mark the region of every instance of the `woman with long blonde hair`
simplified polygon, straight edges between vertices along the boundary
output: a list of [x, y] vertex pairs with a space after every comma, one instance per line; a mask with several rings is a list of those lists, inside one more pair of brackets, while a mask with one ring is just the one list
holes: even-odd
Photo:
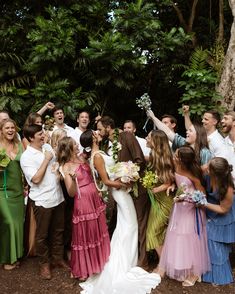
[[20, 164], [20, 158], [23, 151], [22, 145], [18, 138], [16, 130], [16, 122], [10, 119], [5, 119], [0, 125], [0, 130], [1, 134], [0, 139], [0, 148], [2, 155], [1, 161], [0, 184], [0, 249], [0, 264], [3, 264], [4, 270], [11, 270], [18, 266], [18, 259], [23, 256], [23, 234], [24, 212], [23, 183], [22, 178], [23, 180]]
[[148, 135], [146, 139], [147, 141], [147, 147], [151, 148], [149, 159], [149, 169], [155, 173], [156, 181], [156, 185], [153, 189], [148, 189], [148, 193], [151, 201], [151, 207], [148, 222], [146, 236], [146, 247], [147, 251], [155, 249], [160, 259], [162, 247], [164, 240], [168, 222], [169, 217], [173, 203], [173, 199], [167, 194], [167, 190], [174, 182], [174, 165], [172, 153], [170, 148], [168, 139], [166, 135], [163, 131], [159, 130], [152, 130]]

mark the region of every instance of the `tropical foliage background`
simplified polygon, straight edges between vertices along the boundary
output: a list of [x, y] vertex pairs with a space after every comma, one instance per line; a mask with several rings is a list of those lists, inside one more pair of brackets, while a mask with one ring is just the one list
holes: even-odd
[[223, 69], [223, 63], [231, 35], [230, 31], [233, 20], [231, 0], [180, 0], [176, 1], [166, 0], [146, 1], [142, 0], [128, 1], [89, 0], [43, 1], [17, 0], [3, 2], [0, 8], [0, 37], [1, 41], [0, 52], [0, 109], [6, 109], [21, 126], [29, 112], [37, 110], [48, 101], [62, 105], [68, 117], [74, 119], [78, 111], [82, 109], [89, 110], [94, 118], [98, 113], [112, 115], [120, 125], [124, 119], [134, 119], [140, 126], [146, 117], [136, 106], [135, 99], [147, 91], [152, 99], [154, 112], [158, 115], [168, 113], [178, 116], [178, 110], [182, 103], [190, 104], [194, 116], [200, 115], [206, 108], [221, 108], [220, 101], [224, 99], [217, 91]]

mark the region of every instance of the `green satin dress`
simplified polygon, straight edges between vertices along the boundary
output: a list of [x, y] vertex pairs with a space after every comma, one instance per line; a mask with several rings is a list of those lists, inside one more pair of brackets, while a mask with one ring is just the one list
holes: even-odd
[[18, 147], [18, 152], [14, 160], [11, 160], [7, 167], [6, 167], [4, 171], [0, 171], [0, 264], [12, 264], [17, 261], [17, 259], [23, 256], [23, 235], [24, 213], [23, 181], [23, 178], [20, 166], [20, 159], [22, 152], [22, 146], [20, 143]]
[[[171, 196], [167, 196], [166, 191], [161, 192], [157, 193], [154, 194], [149, 191], [148, 192], [151, 202], [151, 206], [148, 221], [146, 233], [146, 250], [149, 251], [154, 249], [163, 245], [168, 224], [168, 222], [170, 214], [173, 204], [173, 199]], [[159, 187], [161, 183], [158, 183]]]

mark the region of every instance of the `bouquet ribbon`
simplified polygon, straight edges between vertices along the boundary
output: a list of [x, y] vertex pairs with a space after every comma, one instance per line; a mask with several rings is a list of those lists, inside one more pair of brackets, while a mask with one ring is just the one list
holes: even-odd
[[200, 222], [201, 224], [201, 228], [202, 226], [202, 219], [201, 212], [197, 206], [196, 208], [195, 214], [196, 222], [196, 230], [199, 237], [200, 239], [200, 230], [201, 232], [200, 226]]
[[148, 194], [150, 199], [151, 204], [155, 211], [157, 208], [155, 197], [153, 193], [150, 189], [147, 189]]
[[147, 131], [147, 129], [146, 128], [148, 123], [150, 119], [151, 118], [147, 118], [147, 119], [143, 127], [143, 129], [146, 133]]

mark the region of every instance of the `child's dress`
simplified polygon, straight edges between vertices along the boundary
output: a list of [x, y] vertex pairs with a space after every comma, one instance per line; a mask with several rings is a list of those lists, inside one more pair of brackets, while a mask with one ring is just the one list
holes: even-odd
[[[162, 253], [159, 264], [160, 271], [164, 271], [169, 277], [183, 282], [188, 276], [200, 276], [210, 269], [210, 262], [207, 244], [206, 223], [206, 219], [204, 210], [200, 208], [196, 208], [194, 203], [183, 201], [175, 203], [171, 214]], [[175, 173], [175, 177], [178, 188], [182, 185], [186, 186], [188, 191], [193, 191], [196, 189], [190, 179], [185, 176]]]
[[106, 206], [98, 192], [94, 183], [90, 168], [87, 163], [80, 163], [76, 170], [76, 180], [78, 188], [78, 191], [75, 196], [74, 201], [74, 207], [72, 221], [72, 233], [71, 256], [71, 270], [74, 277], [79, 278], [86, 278], [96, 273], [100, 273], [108, 260], [110, 253], [110, 241], [106, 222], [105, 211]]
[[[225, 214], [218, 214], [210, 210], [207, 210], [207, 225], [208, 245], [211, 263], [211, 270], [203, 276], [203, 281], [220, 285], [228, 284], [233, 282], [233, 276], [231, 267], [229, 259], [229, 254], [232, 248], [232, 243], [235, 242], [235, 199], [234, 197], [232, 206], [230, 211]], [[208, 176], [207, 186], [208, 202], [214, 204], [219, 204], [219, 197], [218, 192], [211, 192], [209, 177]]]

